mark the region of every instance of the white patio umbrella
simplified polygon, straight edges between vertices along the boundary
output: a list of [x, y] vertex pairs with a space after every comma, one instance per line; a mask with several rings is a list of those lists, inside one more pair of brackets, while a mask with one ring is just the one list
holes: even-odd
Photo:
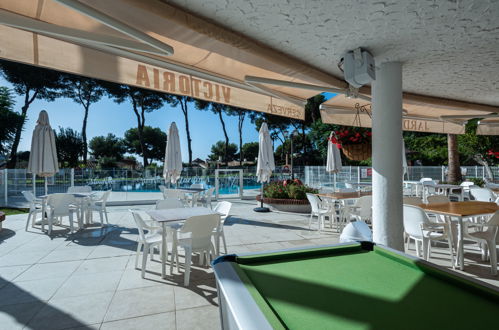
[[263, 207], [263, 189], [264, 183], [269, 181], [273, 171], [275, 170], [274, 152], [272, 142], [268, 128], [267, 123], [263, 123], [259, 131], [259, 149], [257, 167], [257, 181], [262, 183], [261, 188], [261, 205], [259, 208], [255, 208], [254, 211], [259, 212], [269, 212], [269, 209]]
[[182, 162], [180, 144], [179, 136], [177, 126], [173, 121], [169, 129], [167, 143], [165, 152], [165, 156], [163, 176], [165, 180], [169, 180], [171, 183], [175, 184], [181, 175], [182, 169]]
[[334, 137], [334, 132], [331, 132], [329, 136], [328, 142], [327, 153], [326, 168], [326, 172], [335, 174], [334, 175], [334, 187], [336, 190], [336, 174], [341, 171], [342, 168], [341, 157], [339, 149], [336, 144], [335, 145], [332, 141], [333, 135]]
[[59, 170], [56, 146], [55, 141], [55, 135], [50, 125], [48, 114], [45, 110], [42, 110], [39, 115], [32, 137], [31, 149], [28, 166], [28, 171], [41, 177], [45, 177], [45, 194], [48, 194], [47, 177], [50, 177], [56, 174]]

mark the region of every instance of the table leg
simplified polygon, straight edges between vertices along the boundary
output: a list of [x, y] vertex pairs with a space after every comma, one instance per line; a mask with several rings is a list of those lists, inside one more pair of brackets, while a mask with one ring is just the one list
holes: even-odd
[[463, 227], [463, 221], [462, 217], [458, 217], [458, 258], [457, 258], [459, 263], [458, 265], [460, 270], [464, 270], [464, 256]]
[[162, 226], [162, 234], [161, 259], [162, 267], [161, 265], [162, 278], [166, 278], [166, 252], [166, 243], [167, 245], [166, 238], [166, 222], [161, 222]]

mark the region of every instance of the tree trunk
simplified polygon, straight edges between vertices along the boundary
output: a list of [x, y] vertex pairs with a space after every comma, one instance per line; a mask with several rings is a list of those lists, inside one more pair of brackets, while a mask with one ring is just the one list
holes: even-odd
[[144, 168], [149, 165], [148, 164], [148, 160], [147, 158], [145, 145], [143, 137], [143, 130], [145, 123], [145, 121], [144, 108], [141, 108], [141, 115], [139, 112], [137, 106], [137, 104], [134, 98], [132, 98], [132, 102], [133, 110], [136, 115], [137, 119], [137, 129], [139, 141], [143, 158], [143, 164]]
[[24, 96], [24, 104], [21, 109], [21, 113], [22, 119], [17, 127], [15, 137], [11, 149], [9, 160], [7, 164], [7, 168], [15, 168], [17, 163], [17, 152], [20, 141], [21, 135], [25, 121], [27, 116], [27, 112], [31, 103], [33, 102], [39, 92], [36, 90], [30, 98], [30, 89], [27, 88]]
[[222, 125], [223, 131], [225, 138], [225, 143], [224, 158], [224, 162], [227, 163], [228, 163], [228, 149], [229, 139], [226, 128], [224, 120], [223, 121], [222, 110], [220, 109], [218, 110], [219, 118], [220, 120]]
[[461, 173], [459, 157], [457, 139], [457, 135], [453, 134], [448, 134], [448, 175], [447, 180], [450, 182], [459, 182], [462, 180]]
[[239, 136], [239, 146], [240, 166], [244, 165], [243, 164], [243, 153], [242, 148], [243, 144], [242, 139], [242, 130], [245, 117], [245, 112], [241, 110], [239, 110], [239, 120], [238, 124]]
[[83, 161], [86, 167], [87, 162], [88, 148], [86, 131], [87, 125], [88, 116], [89, 112], [89, 107], [88, 105], [84, 107], [84, 116], [82, 128], [83, 151]]
[[191, 142], [192, 142], [190, 133], [189, 124], [188, 113], [187, 98], [185, 97], [180, 97], [180, 103], [182, 111], [184, 115], [186, 131], [188, 145], [188, 149], [189, 165], [190, 167], [192, 164], [192, 149]]

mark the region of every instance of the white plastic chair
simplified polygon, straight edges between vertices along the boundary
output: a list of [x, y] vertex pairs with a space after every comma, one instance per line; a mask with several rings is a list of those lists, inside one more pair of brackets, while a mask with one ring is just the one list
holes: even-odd
[[68, 193], [88, 193], [92, 192], [92, 187], [87, 185], [85, 186], [74, 186], [68, 187], [67, 192]]
[[[74, 196], [63, 193], [59, 193], [55, 194], [52, 194], [47, 197], [48, 215], [48, 234], [51, 234], [53, 225], [56, 221], [56, 219], [62, 220], [62, 218], [67, 216], [69, 218], [70, 228], [71, 233], [75, 232], [74, 231], [74, 225], [73, 223], [74, 219], [73, 215], [78, 213], [78, 209], [75, 205], [76, 200], [75, 200]], [[80, 229], [82, 226], [81, 219], [77, 216]], [[44, 229], [44, 225], [42, 221], [42, 230]]]
[[[200, 264], [203, 265], [204, 259], [207, 263], [211, 260], [211, 256], [215, 256], [216, 254], [215, 248], [212, 242], [212, 236], [214, 231], [219, 226], [221, 217], [217, 214], [211, 215], [195, 216], [187, 219], [181, 229], [179, 230], [179, 234], [190, 234], [190, 237], [186, 238], [174, 239], [173, 253], [177, 259], [177, 270], [178, 268], [178, 254], [177, 247], [183, 248], [185, 252], [185, 258], [184, 285], [188, 287], [190, 278], [191, 258], [193, 253], [200, 253]], [[173, 260], [171, 266], [171, 272], [173, 267]]]
[[186, 193], [175, 189], [164, 189], [163, 194], [164, 199], [177, 199], [181, 201], [186, 205], [188, 204], [186, 198]]
[[112, 190], [107, 190], [100, 198], [96, 199], [92, 199], [90, 204], [89, 207], [89, 211], [92, 212], [94, 211], [99, 212], [100, 218], [101, 226], [103, 226], [104, 220], [104, 215], [105, 217], [106, 223], [109, 224], [107, 211], [106, 207], [106, 203], [110, 195], [111, 191]]
[[194, 183], [196, 184], [192, 184], [191, 183], [190, 188], [203, 189], [204, 189], [204, 184], [200, 183]]
[[356, 200], [354, 206], [346, 206], [346, 213], [352, 216], [357, 220], [367, 222], [371, 220], [372, 216], [372, 196], [363, 196]]
[[152, 259], [154, 247], [159, 246], [161, 248], [162, 238], [161, 234], [156, 231], [156, 228], [148, 226], [142, 218], [138, 213], [130, 210], [132, 214], [138, 230], [139, 235], [135, 261], [135, 268], [138, 269], [138, 259], [142, 248], [143, 248], [142, 255], [142, 263], [141, 274], [142, 278], [145, 278], [145, 273], [147, 261], [148, 254], [151, 253], [151, 259]]
[[473, 199], [478, 201], [491, 202], [498, 202], [499, 200], [491, 190], [487, 188], [474, 187], [470, 187], [470, 194]]
[[169, 199], [159, 200], [156, 203], [155, 209], [166, 209], [179, 208], [183, 208], [184, 206], [184, 204], [179, 199], [173, 198], [167, 198]]
[[313, 217], [316, 216], [318, 217], [318, 230], [320, 231], [323, 229], [324, 225], [324, 221], [326, 216], [332, 216], [332, 210], [322, 208], [322, 204], [318, 197], [314, 194], [308, 193], [306, 195], [309, 202], [311, 206], [311, 214], [309, 220], [309, 229], [311, 229], [312, 221]]
[[215, 189], [216, 188], [212, 187], [205, 191], [205, 193], [197, 200], [197, 204], [206, 207], [210, 207], [208, 208], [212, 209], [212, 205], [211, 201], [213, 196], [213, 193]]
[[27, 220], [25, 229], [26, 231], [28, 230], [28, 226], [31, 219], [31, 227], [34, 227], [34, 225], [36, 221], [36, 216], [39, 212], [41, 215], [42, 209], [41, 200], [37, 199], [34, 194], [30, 191], [22, 191], [22, 193], [24, 197], [29, 204], [29, 212]]
[[[490, 257], [491, 269], [491, 275], [497, 275], [497, 257], [496, 238], [498, 230], [499, 222], [499, 211], [496, 211], [493, 216], [483, 223], [482, 229], [486, 227], [486, 230], [473, 232], [467, 232], [467, 230], [463, 230], [463, 238], [469, 239], [478, 243], [482, 248], [482, 259], [486, 260], [487, 256]], [[487, 249], [484, 248], [486, 245]]]
[[220, 238], [222, 238], [224, 247], [225, 254], [228, 253], [225, 235], [224, 232], [224, 223], [229, 216], [232, 205], [233, 204], [227, 201], [223, 201], [216, 204], [215, 208], [213, 209], [216, 213], [220, 214], [221, 219], [219, 225], [214, 232], [215, 236], [215, 242], [216, 252], [217, 256], [220, 255]]
[[470, 199], [470, 188], [473, 187], [477, 187], [474, 182], [468, 181], [464, 181], [459, 185], [463, 187], [463, 195], [464, 199]]
[[423, 209], [419, 207], [410, 205], [403, 205], [403, 218], [404, 230], [411, 239], [415, 240], [416, 246], [416, 252], [418, 257], [421, 257], [421, 246], [422, 244], [423, 258], [427, 261], [431, 254], [431, 246], [430, 241], [432, 240], [439, 241], [446, 240], [449, 246], [449, 250], [451, 258], [451, 263], [454, 268], [454, 260], [452, 240], [452, 236], [449, 223], [432, 223]]

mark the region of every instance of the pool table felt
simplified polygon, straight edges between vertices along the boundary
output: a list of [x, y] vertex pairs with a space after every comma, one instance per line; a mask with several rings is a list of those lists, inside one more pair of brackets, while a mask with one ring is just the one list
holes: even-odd
[[269, 322], [275, 328], [308, 329], [421, 329], [425, 328], [446, 329], [471, 329], [488, 328], [497, 323], [499, 308], [499, 297], [496, 292], [456, 277], [381, 248], [375, 247], [373, 251], [365, 251], [357, 245], [304, 250], [255, 256], [237, 257], [238, 266], [236, 270]]

